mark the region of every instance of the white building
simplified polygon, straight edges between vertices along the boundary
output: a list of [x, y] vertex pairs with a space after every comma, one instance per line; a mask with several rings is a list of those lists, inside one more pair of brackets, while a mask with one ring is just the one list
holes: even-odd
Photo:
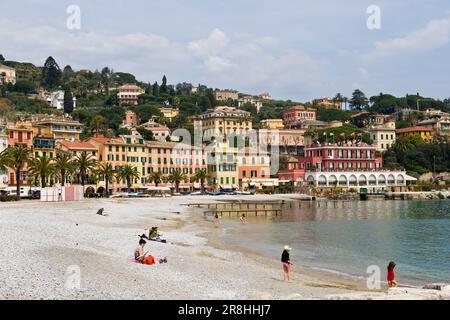
[[[51, 93], [47, 96], [46, 100], [50, 106], [57, 109], [57, 110], [61, 110], [64, 109], [64, 99], [65, 93], [63, 90], [59, 90]], [[73, 97], [73, 104], [74, 110], [76, 107], [76, 97]]]
[[370, 136], [377, 151], [384, 152], [395, 144], [396, 138], [396, 128], [395, 121], [390, 121], [381, 125], [377, 125], [369, 127], [367, 131], [370, 135]]
[[[8, 137], [6, 134], [6, 124], [1, 118], [0, 120], [0, 153], [2, 153], [8, 146]], [[0, 191], [8, 186], [8, 177], [7, 170], [1, 170], [0, 168]]]
[[242, 98], [238, 99], [238, 103], [239, 109], [243, 105], [248, 103], [253, 105], [256, 107], [258, 114], [263, 105], [262, 101], [257, 97], [252, 96], [248, 95], [249, 96], [243, 96]]
[[10, 83], [14, 85], [16, 82], [16, 70], [13, 68], [0, 64], [0, 84], [5, 83]]
[[355, 171], [350, 171], [328, 172], [322, 171], [306, 172], [305, 177], [306, 184], [312, 185], [317, 188], [331, 188], [335, 187], [360, 190], [360, 189], [364, 188], [370, 193], [383, 192], [387, 187], [398, 188], [405, 187], [408, 181], [416, 181], [416, 179], [407, 175], [405, 171], [392, 171], [374, 170], [373, 172]]

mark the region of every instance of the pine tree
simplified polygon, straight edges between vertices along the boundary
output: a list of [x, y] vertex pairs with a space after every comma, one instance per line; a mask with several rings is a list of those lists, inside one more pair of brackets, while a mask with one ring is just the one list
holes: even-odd
[[64, 94], [64, 113], [69, 114], [73, 112], [74, 110], [73, 96], [71, 91], [69, 87], [66, 87]]
[[160, 90], [158, 83], [159, 82], [155, 82], [153, 85], [152, 92], [153, 90], [153, 96], [159, 96]]
[[62, 73], [60, 68], [52, 56], [48, 57], [44, 65], [43, 70], [43, 77], [44, 83], [46, 87], [51, 89], [56, 88], [60, 84], [61, 78]]
[[361, 110], [365, 109], [368, 105], [368, 100], [364, 93], [361, 90], [357, 89], [353, 92], [350, 102], [350, 106], [354, 109]]
[[165, 75], [164, 75], [162, 79], [162, 83], [160, 87], [160, 92], [163, 93], [167, 93], [167, 79]]

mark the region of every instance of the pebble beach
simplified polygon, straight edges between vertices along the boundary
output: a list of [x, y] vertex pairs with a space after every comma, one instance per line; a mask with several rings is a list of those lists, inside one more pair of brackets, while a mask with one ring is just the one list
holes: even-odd
[[[0, 204], [0, 237], [2, 261], [0, 271], [0, 299], [54, 299], [58, 300], [71, 299], [185, 299], [189, 300], [230, 299], [381, 299], [424, 298], [442, 299], [447, 298], [443, 291], [429, 290], [424, 292], [411, 289], [407, 292], [397, 290], [368, 292], [363, 281], [318, 272], [295, 265], [292, 284], [282, 282], [282, 272], [278, 262], [246, 252], [233, 250], [224, 244], [214, 243], [214, 233], [219, 231], [184, 205], [213, 199], [205, 197], [188, 197], [134, 199], [98, 199], [61, 203], [46, 203], [27, 201]], [[167, 256], [169, 263], [149, 266], [134, 263], [132, 258], [139, 239], [137, 235], [156, 225], [169, 243], [148, 242], [146, 248], [153, 256]], [[105, 216], [95, 215], [100, 208], [104, 208]]]

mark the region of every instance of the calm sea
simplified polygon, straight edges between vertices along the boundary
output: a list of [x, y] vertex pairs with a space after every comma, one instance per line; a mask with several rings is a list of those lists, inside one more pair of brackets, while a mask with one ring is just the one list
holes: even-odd
[[281, 217], [249, 217], [247, 224], [243, 225], [236, 219], [223, 219], [225, 228], [220, 238], [230, 244], [253, 250], [269, 258], [279, 260], [284, 245], [292, 246], [291, 259], [297, 265], [338, 272], [356, 276], [366, 276], [367, 266], [376, 265], [381, 266], [383, 281], [388, 261], [393, 260], [397, 262], [396, 273], [397, 279], [404, 284], [418, 285], [438, 281], [450, 282], [450, 201], [382, 201], [330, 202], [293, 202], [292, 207], [286, 206]]

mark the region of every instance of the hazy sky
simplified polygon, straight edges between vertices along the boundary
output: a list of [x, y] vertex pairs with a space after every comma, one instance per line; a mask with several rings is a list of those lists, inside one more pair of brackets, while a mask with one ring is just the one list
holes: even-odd
[[[0, 0], [0, 51], [7, 59], [32, 62], [41, 66], [49, 55], [53, 56], [62, 68], [69, 63], [74, 69], [100, 69], [107, 65], [118, 71], [134, 73], [141, 81], [158, 82], [165, 73], [170, 83], [182, 82], [201, 83], [216, 88], [234, 88], [243, 92], [257, 94], [267, 90], [275, 98], [306, 101], [315, 97], [334, 96], [338, 91], [349, 97], [354, 88], [361, 88], [368, 96], [382, 92], [397, 95], [419, 92], [423, 95], [444, 98], [450, 98], [450, 0], [337, 0], [281, 0], [277, 1], [255, 0], [94, 0]], [[78, 5], [81, 10], [81, 30], [68, 30], [66, 23], [69, 16], [66, 12], [68, 5]], [[368, 30], [366, 23], [370, 15], [366, 12], [369, 5], [377, 5], [381, 10], [381, 30]]]

